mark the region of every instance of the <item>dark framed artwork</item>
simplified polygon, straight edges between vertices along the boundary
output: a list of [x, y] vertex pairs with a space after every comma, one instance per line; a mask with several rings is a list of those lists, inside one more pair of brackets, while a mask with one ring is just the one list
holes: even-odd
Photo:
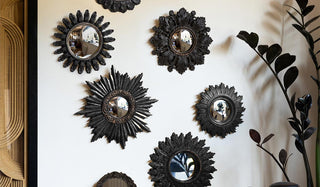
[[102, 5], [104, 9], [108, 9], [112, 12], [119, 12], [124, 13], [128, 10], [133, 10], [135, 6], [140, 4], [141, 0], [96, 0], [98, 4], [100, 4]]
[[132, 179], [124, 173], [120, 172], [118, 172], [114, 171], [114, 172], [109, 173], [103, 176], [97, 183], [96, 187], [136, 187], [136, 185]]
[[113, 139], [123, 147], [124, 149], [128, 136], [136, 137], [136, 133], [145, 131], [150, 133], [150, 130], [147, 125], [143, 120], [151, 115], [148, 108], [151, 108], [153, 103], [157, 102], [157, 100], [146, 96], [147, 89], [142, 87], [142, 73], [131, 79], [126, 72], [126, 74], [121, 74], [115, 71], [112, 65], [110, 74], [107, 78], [101, 76], [99, 81], [91, 82], [86, 82], [91, 93], [88, 97], [84, 98], [86, 103], [82, 110], [76, 113], [75, 115], [82, 115], [85, 117], [89, 118], [88, 126], [92, 128], [92, 132], [93, 136], [91, 140], [92, 142], [104, 136], [110, 143]]
[[78, 73], [81, 74], [84, 70], [90, 74], [92, 69], [99, 70], [99, 65], [106, 65], [104, 58], [112, 58], [108, 51], [115, 48], [108, 43], [115, 41], [114, 37], [108, 37], [114, 30], [106, 28], [109, 26], [110, 22], [103, 22], [104, 16], [97, 17], [97, 13], [93, 12], [90, 16], [89, 10], [86, 10], [83, 15], [79, 9], [75, 15], [70, 13], [68, 18], [63, 18], [62, 20], [63, 26], [62, 24], [57, 26], [58, 32], [54, 33], [54, 37], [58, 39], [52, 44], [60, 48], [54, 51], [54, 54], [62, 54], [58, 57], [58, 61], [64, 61], [63, 66], [65, 68], [70, 66], [70, 71], [72, 72], [78, 69]]
[[199, 140], [198, 137], [193, 138], [190, 132], [185, 135], [181, 133], [179, 136], [177, 134], [173, 133], [170, 138], [166, 137], [165, 141], [159, 141], [158, 146], [155, 150], [155, 153], [150, 155], [151, 161], [149, 164], [151, 168], [148, 173], [151, 177], [151, 181], [153, 181], [155, 186], [168, 186], [187, 187], [191, 187], [198, 186], [196, 187], [210, 186], [210, 179], [212, 179], [212, 173], [216, 171], [213, 165], [215, 163], [212, 159], [215, 154], [209, 151], [209, 147], [205, 147], [205, 140]]
[[185, 72], [189, 68], [190, 70], [194, 70], [196, 65], [204, 64], [204, 55], [211, 53], [208, 48], [212, 41], [211, 37], [208, 34], [210, 28], [206, 26], [206, 21], [204, 17], [196, 17], [196, 12], [192, 11], [191, 13], [187, 12], [185, 8], [181, 8], [176, 14], [172, 9], [169, 13], [169, 16], [159, 16], [159, 25], [154, 27], [153, 28], [154, 34], [150, 41], [154, 48], [152, 54], [158, 56], [158, 64], [162, 66], [167, 66], [168, 71], [170, 72], [174, 69], [181, 74]]
[[241, 118], [245, 109], [242, 105], [242, 96], [238, 96], [237, 92], [235, 92], [235, 88], [227, 86], [222, 83], [219, 85], [214, 86], [210, 85], [210, 87], [200, 94], [200, 99], [196, 106], [196, 118], [199, 122], [202, 130], [206, 131], [208, 133], [212, 136], [219, 136], [223, 138], [228, 134], [235, 132], [237, 127], [243, 122]]

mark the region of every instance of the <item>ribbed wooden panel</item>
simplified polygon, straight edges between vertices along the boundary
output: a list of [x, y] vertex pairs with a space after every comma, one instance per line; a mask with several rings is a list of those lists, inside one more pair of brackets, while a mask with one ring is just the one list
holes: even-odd
[[24, 26], [24, 0], [0, 0], [0, 187], [23, 187], [25, 183], [25, 159], [26, 161], [25, 137], [24, 130], [26, 126], [26, 85], [26, 65], [24, 53], [24, 38], [23, 34]]
[[11, 183], [12, 179], [11, 178], [6, 176], [2, 173], [0, 171], [0, 186], [3, 187], [9, 187]]

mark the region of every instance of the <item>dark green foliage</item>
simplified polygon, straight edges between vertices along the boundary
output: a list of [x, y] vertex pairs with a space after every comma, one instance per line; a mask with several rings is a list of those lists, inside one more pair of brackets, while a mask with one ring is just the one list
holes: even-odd
[[275, 44], [271, 45], [268, 49], [266, 54], [266, 58], [269, 64], [270, 64], [281, 54], [282, 50], [281, 46], [278, 44]]
[[284, 84], [286, 91], [289, 88], [296, 79], [298, 75], [298, 71], [299, 72], [296, 66], [292, 66], [294, 67], [289, 68], [286, 72], [284, 76]]
[[285, 54], [284, 54], [280, 56], [279, 57], [275, 62], [275, 70], [277, 74], [284, 69], [288, 67], [294, 63], [296, 59], [297, 58], [293, 55], [289, 55], [291, 54], [287, 53]]
[[[304, 145], [304, 141], [308, 139], [314, 132], [316, 128], [309, 127], [310, 123], [308, 116], [312, 101], [310, 94], [300, 98], [295, 102], [296, 95], [294, 93], [289, 100], [288, 88], [294, 83], [298, 76], [299, 72], [298, 68], [295, 66], [290, 66], [295, 62], [296, 58], [295, 56], [288, 53], [281, 54], [282, 50], [281, 46], [278, 44], [274, 44], [269, 47], [266, 45], [261, 45], [257, 46], [255, 42], [259, 41], [258, 35], [254, 33], [249, 34], [245, 31], [240, 31], [237, 37], [246, 42], [257, 54], [265, 63], [271, 71], [278, 82], [287, 101], [290, 110], [293, 116], [288, 121], [290, 125], [297, 133], [293, 135], [296, 138], [295, 143], [297, 150], [303, 154], [307, 173], [308, 187], [312, 187], [313, 185], [309, 165]], [[287, 180], [290, 181], [285, 171], [285, 167], [287, 159], [287, 153], [285, 150], [281, 150], [279, 154], [279, 162], [274, 156], [274, 155], [261, 146], [266, 142], [272, 138], [274, 134], [271, 134], [264, 139], [260, 145], [261, 137], [257, 130], [250, 129], [249, 133], [252, 140], [258, 144], [256, 145], [269, 154], [276, 162], [283, 172]], [[312, 55], [314, 44], [311, 34], [306, 31], [304, 26], [289, 12], [288, 14], [299, 23], [293, 25], [306, 39], [310, 45], [310, 52]], [[299, 7], [305, 10], [305, 14], [309, 14], [313, 9], [312, 7], [306, 8], [304, 1], [300, 1]], [[279, 73], [288, 67], [283, 76], [283, 81], [279, 78]], [[300, 119], [297, 118], [296, 110], [300, 113]], [[316, 56], [314, 54], [313, 59], [316, 64], [317, 61]], [[319, 84], [319, 82], [315, 77], [313, 79]], [[302, 15], [299, 11], [295, 9], [298, 13]], [[274, 68], [272, 64], [275, 60]]]
[[260, 134], [258, 134], [260, 133], [253, 129], [250, 129], [249, 133], [252, 140], [256, 142], [258, 144], [260, 144], [261, 138]]
[[281, 151], [279, 153], [279, 160], [283, 166], [285, 164], [287, 157], [287, 151], [283, 149], [281, 149]]
[[263, 146], [263, 144], [269, 141], [274, 135], [275, 134], [270, 134], [264, 138], [261, 144], [260, 145], [261, 140], [261, 136], [259, 132], [253, 129], [250, 129], [249, 132], [249, 134], [252, 140], [257, 143], [257, 146], [264, 151], [269, 155], [270, 155], [280, 168], [285, 176], [288, 182], [290, 182], [289, 178], [286, 173], [285, 169], [287, 161], [289, 157], [287, 157], [287, 151], [283, 149], [279, 152], [279, 160], [270, 152], [266, 149]]
[[265, 138], [264, 139], [262, 143], [261, 144], [261, 145], [265, 143], [271, 139], [274, 135], [275, 134], [271, 134], [269, 135]]

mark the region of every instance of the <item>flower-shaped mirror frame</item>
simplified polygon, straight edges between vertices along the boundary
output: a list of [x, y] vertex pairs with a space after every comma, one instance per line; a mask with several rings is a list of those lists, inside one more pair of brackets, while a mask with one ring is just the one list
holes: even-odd
[[121, 74], [117, 71], [116, 73], [113, 66], [111, 68], [111, 72], [108, 77], [103, 77], [101, 76], [99, 81], [90, 82], [86, 82], [90, 90], [91, 94], [85, 98], [86, 104], [81, 111], [78, 112], [74, 115], [82, 115], [85, 117], [89, 118], [88, 126], [92, 128], [92, 132], [93, 136], [91, 142], [96, 141], [96, 140], [105, 136], [109, 143], [114, 140], [121, 145], [122, 148], [125, 148], [125, 144], [127, 140], [128, 136], [136, 137], [136, 133], [145, 131], [150, 133], [150, 130], [147, 125], [143, 120], [151, 115], [149, 111], [153, 103], [158, 101], [145, 96], [148, 89], [142, 87], [142, 73], [131, 79], [129, 78], [128, 74]]
[[108, 9], [112, 12], [119, 12], [124, 13], [128, 10], [133, 10], [135, 6], [140, 4], [141, 0], [96, 0], [98, 4], [100, 4], [102, 5], [104, 9]]
[[[158, 146], [155, 150], [155, 153], [150, 155], [151, 161], [149, 164], [151, 168], [148, 173], [151, 177], [151, 181], [153, 181], [155, 186], [172, 186], [195, 187], [210, 186], [210, 179], [212, 179], [212, 173], [216, 171], [213, 165], [215, 163], [212, 159], [215, 154], [209, 151], [209, 147], [205, 147], [205, 140], [199, 140], [198, 137], [193, 138], [190, 132], [185, 135], [181, 133], [179, 136], [177, 134], [173, 133], [170, 138], [166, 137], [165, 141], [159, 141]], [[185, 173], [188, 173], [191, 165], [193, 165], [193, 170], [191, 175], [185, 180], [181, 180], [172, 174], [180, 169], [175, 170], [176, 162], [176, 158], [181, 155], [189, 155], [189, 158], [191, 158], [192, 162], [186, 162], [180, 163], [186, 167]]]
[[223, 138], [228, 134], [236, 132], [236, 128], [244, 121], [241, 118], [245, 109], [242, 105], [242, 96], [238, 96], [237, 92], [235, 92], [235, 88], [227, 86], [222, 83], [214, 86], [210, 85], [209, 88], [200, 94], [200, 101], [196, 105], [196, 118], [199, 122], [202, 130], [206, 131], [208, 133], [212, 136], [219, 136]]
[[133, 180], [128, 176], [125, 173], [119, 172], [114, 171], [114, 172], [109, 173], [103, 176], [97, 183], [96, 187], [103, 187], [106, 182], [111, 179], [119, 179], [123, 181], [125, 183], [127, 187], [137, 187]]
[[[63, 18], [62, 21], [63, 24], [58, 25], [57, 28], [60, 32], [54, 33], [54, 37], [58, 39], [52, 44], [60, 48], [54, 51], [54, 54], [61, 54], [58, 58], [58, 62], [64, 61], [63, 66], [65, 68], [70, 66], [70, 71], [73, 72], [77, 69], [79, 74], [83, 73], [84, 69], [87, 73], [91, 73], [92, 68], [97, 71], [99, 70], [99, 65], [106, 65], [104, 58], [112, 58], [108, 51], [110, 50], [114, 50], [114, 47], [107, 43], [115, 41], [115, 38], [111, 37], [107, 37], [115, 31], [107, 28], [111, 22], [102, 23], [105, 16], [100, 16], [97, 20], [97, 13], [93, 12], [90, 16], [89, 10], [85, 11], [83, 15], [79, 9], [75, 15], [70, 13], [68, 18]], [[79, 51], [82, 55], [77, 55]], [[90, 31], [91, 36], [87, 35]], [[83, 38], [86, 36], [88, 38]]]
[[175, 14], [173, 10], [169, 11], [169, 16], [159, 16], [159, 24], [160, 25], [153, 27], [154, 34], [150, 41], [150, 42], [155, 48], [152, 52], [153, 55], [158, 55], [158, 64], [167, 66], [168, 71], [171, 72], [173, 69], [177, 70], [180, 74], [184, 73], [187, 69], [194, 70], [196, 65], [204, 64], [204, 55], [211, 53], [208, 48], [212, 41], [211, 37], [208, 34], [210, 28], [206, 26], [206, 21], [204, 17], [196, 17], [196, 12], [192, 11], [191, 13], [187, 12], [185, 8], [182, 8]]

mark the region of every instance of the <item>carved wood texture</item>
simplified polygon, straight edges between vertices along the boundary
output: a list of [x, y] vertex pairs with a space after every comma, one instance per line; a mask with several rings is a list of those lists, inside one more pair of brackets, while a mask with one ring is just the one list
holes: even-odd
[[24, 35], [23, 33], [25, 26], [24, 18], [25, 12], [24, 8], [25, 4], [24, 0], [1, 0], [0, 3], [0, 187], [22, 187], [26, 186], [26, 135], [26, 100], [27, 102], [26, 91], [27, 87], [26, 80], [26, 68]]

